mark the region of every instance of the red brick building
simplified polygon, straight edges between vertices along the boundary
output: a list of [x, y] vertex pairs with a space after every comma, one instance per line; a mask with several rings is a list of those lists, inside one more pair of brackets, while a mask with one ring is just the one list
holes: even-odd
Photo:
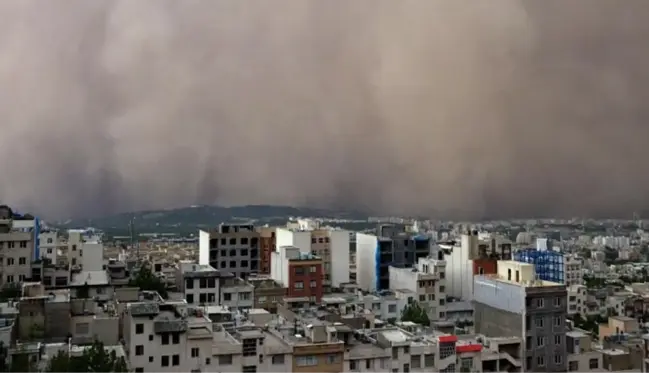
[[324, 276], [323, 260], [319, 257], [309, 254], [301, 253], [297, 247], [280, 247], [278, 251], [271, 254], [271, 277], [276, 281], [283, 285], [287, 288], [287, 298], [304, 298], [306, 302], [313, 303], [320, 303], [324, 292], [323, 280]]

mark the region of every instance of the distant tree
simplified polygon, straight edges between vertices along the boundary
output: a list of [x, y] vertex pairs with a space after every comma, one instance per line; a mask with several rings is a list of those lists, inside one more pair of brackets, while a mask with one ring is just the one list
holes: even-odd
[[96, 340], [90, 348], [85, 349], [80, 357], [72, 357], [65, 351], [61, 351], [50, 360], [45, 372], [128, 372], [127, 365], [124, 357], [117, 357], [115, 351], [107, 352], [102, 342]]
[[0, 289], [0, 301], [5, 301], [15, 299], [19, 299], [22, 294], [22, 289], [21, 284], [17, 283], [8, 283]]
[[428, 316], [426, 310], [422, 307], [417, 302], [413, 302], [405, 307], [402, 313], [401, 321], [409, 321], [426, 326], [430, 326], [430, 321]]
[[162, 297], [166, 299], [168, 295], [167, 289], [165, 284], [157, 277], [154, 274], [148, 266], [144, 266], [140, 268], [135, 278], [129, 281], [129, 286], [138, 287], [142, 290], [155, 291], [159, 293]]

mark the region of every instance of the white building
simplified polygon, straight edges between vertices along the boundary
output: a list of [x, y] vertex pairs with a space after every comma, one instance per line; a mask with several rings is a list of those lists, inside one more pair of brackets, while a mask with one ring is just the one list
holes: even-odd
[[183, 307], [181, 304], [149, 302], [128, 303], [124, 318], [124, 336], [126, 348], [126, 354], [135, 372], [171, 372], [214, 371], [215, 367], [212, 360], [213, 324], [211, 320], [204, 316], [201, 309]]
[[580, 314], [584, 317], [586, 314], [586, 303], [588, 298], [587, 294], [587, 290], [586, 286], [582, 285], [572, 285], [567, 287], [568, 297], [568, 315]]
[[[339, 287], [345, 283], [349, 283], [350, 279], [350, 235], [349, 231], [337, 229], [325, 229], [301, 230], [278, 228], [276, 234], [276, 247], [291, 246], [299, 248], [301, 252], [309, 254], [312, 253], [323, 259], [325, 276], [324, 283], [325, 291], [333, 287]], [[311, 225], [303, 225], [307, 228]]]
[[68, 231], [68, 248], [67, 252], [69, 262], [71, 266], [78, 266], [87, 271], [98, 271], [103, 269], [103, 259], [104, 249], [101, 234], [94, 230], [88, 229], [72, 229]]
[[254, 307], [254, 286], [250, 283], [238, 277], [232, 277], [223, 280], [220, 286], [220, 305], [228, 307], [233, 310], [248, 310]]
[[402, 289], [411, 290], [415, 295], [415, 300], [428, 311], [428, 316], [431, 321], [443, 320], [446, 316], [445, 314], [446, 292], [446, 262], [429, 258], [420, 258], [416, 268], [402, 268], [390, 267], [389, 270], [391, 290], [396, 291]]
[[220, 290], [220, 283], [221, 273], [209, 265], [205, 265], [197, 264], [191, 261], [181, 261], [178, 265], [176, 277], [176, 285], [179, 291], [184, 294], [184, 298], [188, 304], [211, 305], [219, 304]]
[[582, 262], [578, 259], [569, 255], [565, 255], [563, 263], [564, 277], [564, 281], [567, 287], [574, 285], [583, 285], [583, 269]]
[[13, 214], [9, 208], [5, 206], [0, 206], [0, 246], [3, 256], [0, 260], [1, 285], [22, 282], [32, 277], [32, 264], [36, 255], [34, 243], [34, 238], [35, 220], [13, 220]]

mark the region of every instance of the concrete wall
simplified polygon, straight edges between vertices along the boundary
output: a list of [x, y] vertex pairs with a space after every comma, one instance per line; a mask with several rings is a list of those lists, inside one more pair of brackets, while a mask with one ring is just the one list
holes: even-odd
[[525, 288], [521, 286], [500, 281], [484, 276], [479, 275], [474, 277], [474, 302], [481, 303], [490, 306], [494, 308], [513, 313], [522, 314], [525, 310]]
[[209, 232], [201, 230], [199, 232], [199, 264], [204, 265], [209, 265], [210, 248], [209, 246], [210, 236]]
[[350, 267], [350, 238], [349, 231], [343, 230], [332, 230], [330, 233], [330, 247], [332, 260], [331, 263], [331, 285], [338, 288], [342, 283], [349, 283]]
[[356, 238], [356, 259], [357, 283], [362, 290], [371, 291], [376, 291], [376, 262], [377, 236], [372, 235], [357, 233]]
[[505, 337], [516, 336], [521, 337], [523, 334], [523, 315], [507, 311], [482, 303], [476, 301], [474, 304], [474, 323], [476, 333], [484, 334], [489, 337]]

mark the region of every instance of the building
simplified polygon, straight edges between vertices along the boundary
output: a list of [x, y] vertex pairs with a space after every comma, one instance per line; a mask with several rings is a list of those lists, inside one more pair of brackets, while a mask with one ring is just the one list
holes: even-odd
[[322, 259], [324, 267], [324, 283], [325, 291], [330, 291], [332, 287], [339, 288], [341, 285], [350, 281], [350, 265], [349, 261], [350, 239], [350, 235], [349, 231], [337, 229], [327, 229], [319, 228], [308, 230], [301, 230], [304, 228], [314, 228], [309, 224], [301, 226], [299, 229], [290, 229], [278, 228], [276, 234], [276, 243], [277, 247], [284, 246], [291, 246], [299, 248], [301, 252], [309, 254], [314, 254]]
[[276, 229], [269, 227], [259, 227], [261, 252], [260, 253], [260, 268], [259, 273], [268, 275], [270, 272], [271, 265], [270, 261], [272, 252], [276, 251]]
[[564, 270], [565, 266], [564, 255], [560, 252], [548, 250], [528, 249], [518, 251], [514, 255], [514, 260], [520, 262], [534, 264], [535, 272], [539, 279], [546, 281], [561, 283], [565, 283], [566, 279]]
[[213, 324], [211, 320], [204, 316], [202, 309], [189, 307], [185, 305], [171, 302], [146, 301], [140, 302], [128, 303], [124, 317], [123, 330], [125, 352], [135, 372], [175, 372], [212, 371], [214, 365], [212, 352], [213, 334]]
[[219, 304], [220, 299], [220, 284], [223, 277], [234, 277], [231, 273], [218, 271], [209, 265], [202, 265], [189, 261], [181, 261], [177, 266], [176, 283], [177, 290], [184, 294], [184, 299], [190, 304], [210, 305]]
[[93, 229], [72, 229], [68, 230], [67, 252], [68, 262], [72, 267], [78, 267], [83, 270], [88, 271], [98, 271], [103, 269], [103, 257], [104, 251], [101, 232]]
[[410, 290], [415, 293], [415, 299], [421, 306], [427, 310], [430, 321], [444, 320], [446, 317], [445, 311], [446, 297], [445, 289], [446, 281], [446, 263], [432, 258], [420, 258], [415, 268], [406, 268], [390, 267], [389, 269], [391, 290], [396, 291], [403, 289]]
[[220, 224], [217, 230], [199, 232], [199, 264], [205, 265], [209, 265], [218, 270], [231, 272], [237, 277], [245, 278], [252, 274], [257, 274], [260, 270], [260, 252], [259, 247], [260, 233], [256, 231], [254, 226], [250, 224]]
[[0, 280], [2, 286], [7, 284], [24, 282], [32, 277], [32, 262], [40, 257], [38, 242], [40, 223], [38, 219], [29, 218], [27, 219], [20, 215], [15, 213], [7, 206], [0, 206], [0, 252], [2, 255], [0, 258], [0, 265], [2, 277]]
[[575, 285], [583, 285], [583, 268], [581, 260], [573, 256], [566, 255], [564, 258], [563, 268], [565, 284], [568, 287]]
[[568, 311], [567, 311], [569, 315], [581, 314], [584, 317], [587, 313], [587, 303], [588, 297], [587, 290], [586, 286], [582, 285], [574, 285], [567, 287], [568, 303]]
[[474, 283], [475, 332], [491, 337], [519, 337], [524, 341], [521, 355], [525, 356], [525, 371], [566, 371], [567, 367], [566, 337], [567, 293], [565, 285], [554, 282], [538, 280], [532, 264], [513, 261], [498, 261], [497, 274], [475, 276]]
[[287, 293], [287, 289], [276, 281], [269, 277], [252, 277], [247, 280], [254, 288], [254, 301], [253, 307], [259, 309], [264, 309], [272, 313], [276, 313], [278, 304], [282, 303]]
[[219, 304], [233, 310], [248, 310], [254, 307], [254, 286], [246, 280], [236, 277], [230, 277], [221, 283], [220, 289], [221, 293]]
[[460, 238], [459, 246], [454, 243], [440, 243], [438, 247], [433, 247], [433, 254], [446, 261], [446, 266], [449, 276], [447, 280], [447, 295], [454, 298], [469, 301], [473, 300], [473, 279], [475, 275], [484, 274], [495, 274], [497, 269], [497, 261], [511, 259], [511, 243], [506, 240], [499, 240], [491, 237], [481, 241], [478, 230], [467, 230]]
[[317, 256], [307, 253], [302, 252], [299, 248], [291, 246], [280, 246], [277, 251], [272, 254], [271, 278], [283, 286], [287, 288], [287, 300], [290, 301], [315, 304], [320, 302], [324, 293], [323, 278], [323, 260]]

